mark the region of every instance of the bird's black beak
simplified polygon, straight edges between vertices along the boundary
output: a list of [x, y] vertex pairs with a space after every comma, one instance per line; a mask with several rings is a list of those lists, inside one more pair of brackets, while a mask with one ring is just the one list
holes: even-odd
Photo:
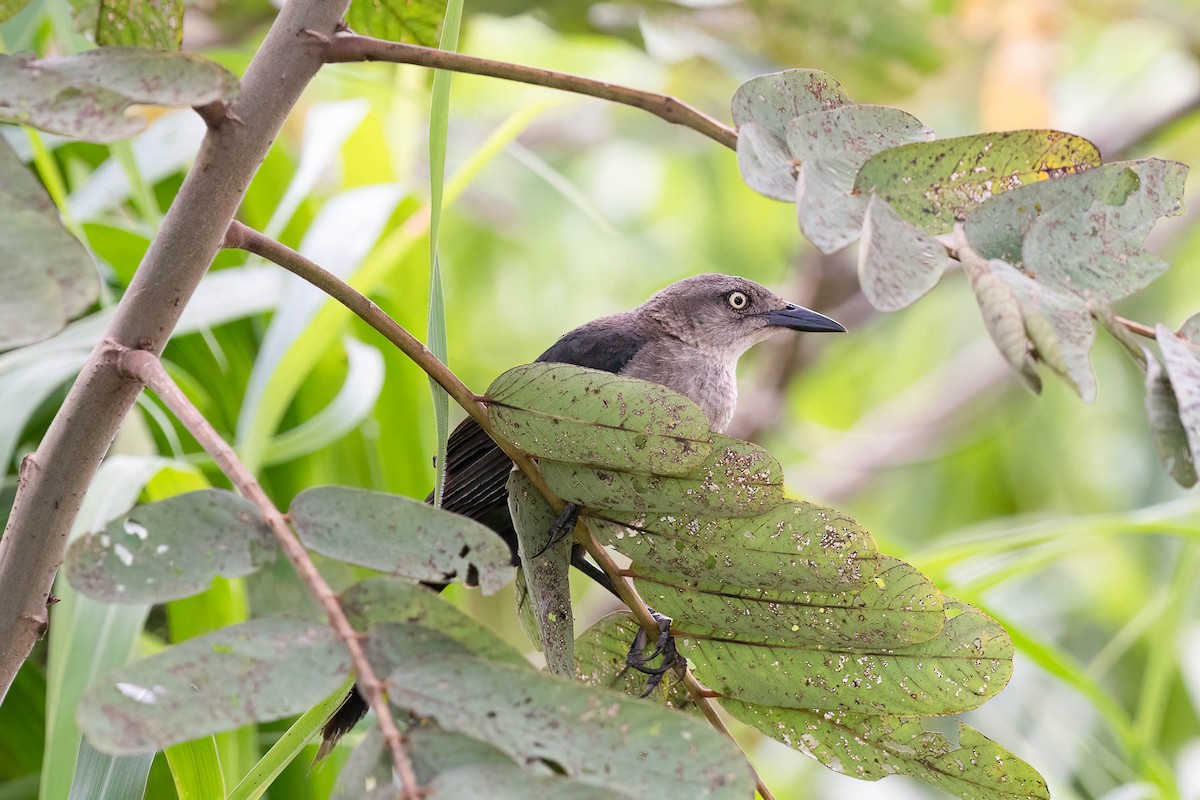
[[791, 304], [787, 304], [784, 308], [763, 313], [770, 325], [799, 331], [814, 332], [846, 332], [846, 328], [832, 319], [821, 314], [803, 307]]

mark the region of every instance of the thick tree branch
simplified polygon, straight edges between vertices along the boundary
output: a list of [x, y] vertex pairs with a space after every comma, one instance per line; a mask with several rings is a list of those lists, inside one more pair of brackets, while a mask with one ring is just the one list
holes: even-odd
[[324, 55], [328, 63], [375, 61], [410, 64], [458, 72], [482, 75], [573, 92], [627, 105], [647, 111], [668, 122], [688, 127], [731, 149], [736, 149], [737, 131], [672, 96], [641, 90], [566, 73], [476, 57], [456, 52], [376, 39], [352, 34], [337, 36], [326, 41]]
[[130, 350], [108, 342], [117, 354], [116, 366], [120, 373], [151, 389], [193, 436], [240, 493], [258, 508], [301, 580], [323, 609], [332, 627], [348, 648], [356, 671], [358, 683], [375, 712], [383, 737], [389, 748], [401, 785], [402, 797], [414, 800], [419, 796], [418, 785], [410, 759], [404, 749], [402, 736], [391, 714], [382, 684], [369, 662], [358, 634], [351, 625], [336, 595], [321, 575], [281, 513], [233, 450], [179, 389], [166, 372], [156, 354], [142, 350]]
[[[403, 352], [441, 386], [481, 427], [513, 461], [543, 495], [556, 512], [562, 512], [565, 502], [546, 486], [539, 469], [529, 456], [496, 433], [486, 412], [486, 399], [475, 394], [419, 341], [368, 298], [339, 278], [285, 245], [235, 220], [230, 223], [223, 246], [248, 251], [275, 263], [302, 278], [348, 308]], [[584, 520], [580, 518], [575, 529], [575, 537], [610, 578], [618, 594], [650, 636], [658, 637], [658, 625], [646, 604], [606, 551], [588, 531]], [[711, 700], [715, 694], [700, 683], [687, 671], [683, 680], [693, 700], [715, 728], [730, 735]], [[765, 800], [772, 800], [773, 796], [755, 773], [758, 790]]]
[[[321, 43], [301, 31], [314, 30], [332, 34], [349, 0], [291, 0], [284, 5], [242, 80], [241, 93], [230, 112], [244, 124], [219, 124], [209, 130], [192, 167], [102, 338], [126, 348], [161, 352], [187, 302], [221, 244], [226, 229], [248, 185], [300, 93], [323, 64]], [[111, 346], [99, 345], [92, 353], [35, 453], [25, 459], [14, 505], [0, 547], [0, 700], [46, 625], [46, 605], [54, 575], [62, 561], [68, 535], [90, 481], [141, 387], [114, 370]]]

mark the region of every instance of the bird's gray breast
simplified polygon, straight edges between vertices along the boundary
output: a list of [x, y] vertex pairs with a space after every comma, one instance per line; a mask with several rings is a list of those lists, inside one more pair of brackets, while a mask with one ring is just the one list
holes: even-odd
[[664, 342], [649, 343], [641, 348], [620, 373], [629, 376], [659, 383], [683, 394], [698, 404], [705, 413], [715, 431], [722, 432], [731, 421], [737, 401], [736, 366], [672, 339]]

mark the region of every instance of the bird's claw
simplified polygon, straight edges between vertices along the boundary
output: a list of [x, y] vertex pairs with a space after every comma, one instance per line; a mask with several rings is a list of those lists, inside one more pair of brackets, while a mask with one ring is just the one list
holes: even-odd
[[[639, 630], [626, 656], [626, 665], [648, 676], [647, 686], [641, 697], [648, 696], [660, 683], [665, 673], [678, 666], [681, 660], [676, 648], [674, 640], [670, 633], [671, 619], [650, 609], [660, 630], [653, 652], [647, 656], [642, 653], [649, 644], [649, 636], [643, 628]], [[660, 666], [649, 666], [649, 662], [661, 656], [662, 660]]]
[[532, 558], [538, 558], [556, 544], [571, 535], [577, 523], [580, 509], [576, 503], [567, 503], [562, 511], [550, 526], [548, 541]]

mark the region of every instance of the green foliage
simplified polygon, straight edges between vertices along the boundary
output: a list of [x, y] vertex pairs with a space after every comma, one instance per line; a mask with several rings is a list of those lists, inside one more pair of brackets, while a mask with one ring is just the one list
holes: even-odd
[[100, 0], [95, 31], [95, 42], [100, 45], [123, 45], [153, 48], [161, 50], [178, 50], [182, 41], [184, 4], [181, 0]]
[[145, 118], [124, 113], [133, 104], [176, 106], [201, 106], [218, 100], [229, 101], [237, 94], [237, 81], [228, 71], [211, 62], [191, 54], [165, 52], [128, 47], [111, 47], [70, 56], [37, 60], [27, 55], [0, 56], [0, 121], [15, 122], [88, 141], [109, 142], [135, 135], [145, 127]]
[[[831, 643], [929, 631], [932, 621], [973, 606], [997, 613], [1029, 665], [998, 700], [972, 713], [971, 724], [1027, 757], [1066, 799], [1124, 792], [1179, 793], [1197, 720], [1183, 679], [1194, 603], [1196, 512], [1152, 467], [1155, 448], [1173, 476], [1195, 483], [1195, 326], [1153, 325], [1160, 343], [1143, 352], [1119, 314], [1182, 320], [1196, 309], [1187, 218], [1172, 230], [1154, 231], [1161, 258], [1144, 248], [1152, 224], [1182, 204], [1183, 168], [1175, 160], [1130, 160], [1034, 182], [980, 204], [939, 242], [877, 195], [847, 193], [862, 164], [908, 137], [928, 138], [905, 112], [822, 97], [836, 107], [783, 106], [771, 125], [740, 119], [739, 159], [782, 199], [797, 200], [800, 230], [822, 249], [834, 251], [861, 236], [858, 275], [874, 307], [906, 314], [855, 324], [858, 330], [818, 358], [763, 353], [744, 373], [742, 426], [787, 466], [790, 492], [836, 504], [880, 533], [883, 550], [900, 555], [970, 607], [943, 600], [941, 614], [897, 606], [902, 582], [874, 582], [880, 568], [905, 576], [929, 603], [940, 595], [916, 569], [879, 553], [865, 529], [834, 509], [776, 498], [754, 517], [716, 517], [703, 501], [688, 511], [590, 511], [584, 523], [606, 543], [632, 557], [638, 589], [692, 635], [680, 648], [727, 692], [776, 669], [799, 670], [791, 680], [770, 680], [769, 699], [796, 702], [795, 684], [825, 674]], [[528, 359], [568, 326], [642, 301], [650, 291], [693, 271], [732, 270], [780, 283], [780, 265], [796, 248], [796, 218], [742, 190], [730, 158], [628, 113], [573, 106], [560, 116], [494, 80], [456, 79], [441, 274], [452, 364], [472, 387], [484, 387], [502, 367]], [[243, 265], [243, 255], [224, 253], [191, 303], [166, 354], [171, 374], [232, 439], [235, 437], [280, 509], [301, 489], [334, 482], [424, 497], [435, 447], [424, 376], [339, 309], [312, 305], [282, 287], [272, 267]], [[594, 33], [564, 37], [523, 21], [475, 16], [464, 50], [668, 90], [705, 108], [720, 109], [733, 89], [731, 74], [774, 57], [776, 63], [817, 64], [837, 74], [856, 97], [903, 106], [957, 134], [982, 111], [966, 102], [999, 56], [990, 39], [955, 28], [967, 12], [963, 4], [568, 5], [541, 10], [560, 29]], [[425, 125], [412, 102], [415, 83], [403, 73], [345, 67], [323, 77], [292, 120], [243, 202], [243, 219], [337, 267], [412, 331], [423, 326], [428, 276], [415, 257], [430, 209], [423, 196]], [[47, 341], [0, 355], [0, 490], [10, 502], [18, 460], [42, 437], [66, 382], [84, 363], [188, 166], [192, 138], [150, 143], [174, 126], [165, 116], [125, 152], [47, 137], [11, 139], [22, 162], [34, 162], [67, 227], [93, 253], [105, 285], [92, 312]], [[44, 762], [41, 797], [96, 796], [101, 779], [72, 722], [78, 694], [99, 673], [253, 609], [256, 616], [308, 610], [282, 561], [172, 603], [167, 624], [146, 606], [110, 606], [56, 586], [48, 657], [39, 649], [0, 712], [0, 790], [6, 797], [36, 797], [27, 777]], [[1038, 776], [1013, 754], [955, 720], [897, 717], [894, 710], [817, 710], [721, 701], [732, 716], [857, 777], [912, 776], [961, 797], [1045, 798]], [[1064, 57], [1054, 73], [1061, 119], [1090, 120], [1085, 129], [1117, 157], [1195, 159], [1195, 117], [1181, 116], [1127, 153], [1110, 142], [1157, 118], [1159, 89], [1177, 82], [1159, 56], [1188, 59], [1149, 17], [1119, 25], [1087, 8], [1060, 19]], [[419, 586], [369, 582], [342, 593], [372, 653], [387, 672], [420, 649], [524, 669], [528, 648], [509, 619], [460, 588], [445, 593], [483, 626]], [[218, 765], [171, 763], [180, 794], [222, 774], [235, 796], [364, 797], [366, 778], [388, 783], [383, 743], [372, 732], [352, 752], [365, 766], [340, 768], [348, 745], [307, 775], [305, 741], [344, 694], [343, 687], [305, 714], [253, 770], [246, 772], [286, 723], [216, 736]], [[584, 785], [572, 775], [537, 773], [472, 736], [431, 726], [408, 730], [419, 779], [435, 796], [626, 796], [626, 787]], [[991, 374], [968, 284], [952, 276], [920, 306], [906, 307], [939, 281], [949, 242], [988, 308], [997, 342], [1028, 381], [1044, 362], [1084, 393], [1104, 386], [1105, 403], [1086, 411], [1053, 387], [1034, 405]], [[579, 677], [637, 695], [644, 678], [622, 667], [635, 627], [626, 614], [590, 626], [574, 643]], [[173, 453], [221, 480], [194, 442], [152, 400], [138, 406], [113, 453]], [[841, 778], [757, 745], [744, 726], [733, 725], [752, 759], [779, 796], [830, 797], [849, 793]], [[78, 533], [104, 531], [163, 464], [112, 459], [93, 489]], [[944, 624], [943, 634], [889, 651], [888, 680], [905, 681], [905, 664], [946, 666], [966, 688], [975, 680], [945, 629], [997, 630], [973, 609]], [[72, 52], [64, 8], [35, 2], [3, 26], [10, 51]], [[659, 503], [700, 488], [639, 475], [634, 465], [588, 463], [571, 482], [613, 477]], [[823, 309], [856, 297], [838, 260], [794, 255]], [[255, 21], [240, 23], [217, 57], [237, 73], [248, 59]], [[541, 123], [523, 145], [544, 167], [492, 157], [532, 120]], [[1094, 320], [1147, 369], [1120, 369], [1104, 341], [1093, 348]], [[363, 577], [363, 569], [327, 559], [318, 562], [338, 591]], [[653, 701], [689, 709], [690, 699], [670, 674]], [[594, 35], [596, 29], [644, 42], [673, 66]], [[807, 368], [786, 394], [764, 392], [796, 361]], [[583, 620], [596, 618], [597, 595], [576, 591], [576, 609]], [[1138, 446], [1143, 396], [1156, 447]], [[935, 70], [934, 80], [914, 100], [895, 93]], [[1140, 104], [1132, 114], [1105, 96], [1108, 86]], [[213, 754], [208, 735], [171, 752]], [[563, 553], [549, 553], [532, 567], [561, 569]], [[209, 21], [226, 22], [230, 9], [194, 10]], [[173, 797], [153, 776], [148, 798]], [[841, 703], [845, 690], [804, 696]], [[1046, 519], [1033, 527], [1016, 518], [1034, 511]], [[19, 228], [0, 223], [0, 248]], [[958, 528], [997, 517], [986, 532]], [[0, 22], [24, 4], [0, 4]]]
[[296, 496], [288, 511], [299, 538], [308, 548], [327, 556], [419, 581], [472, 580], [486, 595], [497, 591], [511, 580], [508, 548], [488, 528], [466, 517], [449, 513], [409, 498], [345, 487], [326, 486], [309, 489]]
[[902, 218], [933, 234], [949, 232], [955, 221], [989, 198], [1031, 183], [1080, 172], [1100, 164], [1100, 154], [1091, 142], [1078, 136], [1050, 130], [1030, 130], [968, 136], [930, 142], [916, 142], [877, 153], [861, 167], [853, 188], [857, 193], [873, 193], [885, 199]]
[[0, 195], [0, 213], [5, 219], [6, 235], [0, 239], [0, 281], [6, 288], [0, 303], [0, 349], [7, 349], [42, 340], [60, 331], [69, 319], [79, 316], [98, 298], [99, 285], [94, 264], [84, 246], [64, 228], [51, 198], [23, 165], [7, 142], [0, 141], [0, 183], [5, 189]]
[[433, 47], [438, 46], [438, 29], [445, 15], [447, 4], [446, 0], [351, 0], [346, 16], [346, 23], [354, 32], [379, 38]]
[[676, 391], [596, 370], [582, 370], [564, 365], [540, 363], [517, 367], [499, 376], [487, 390], [489, 419], [499, 432], [533, 456], [606, 468], [634, 470], [664, 475], [685, 475], [699, 466], [712, 450], [706, 415], [696, 404]]
[[70, 547], [64, 569], [73, 587], [91, 597], [112, 603], [159, 602], [187, 597], [207, 588], [217, 575], [232, 578], [245, 576], [275, 560], [277, 545], [265, 521], [254, 505], [237, 495], [223, 490], [208, 490], [179, 495], [159, 502], [136, 507], [107, 525], [103, 530], [80, 537]]

